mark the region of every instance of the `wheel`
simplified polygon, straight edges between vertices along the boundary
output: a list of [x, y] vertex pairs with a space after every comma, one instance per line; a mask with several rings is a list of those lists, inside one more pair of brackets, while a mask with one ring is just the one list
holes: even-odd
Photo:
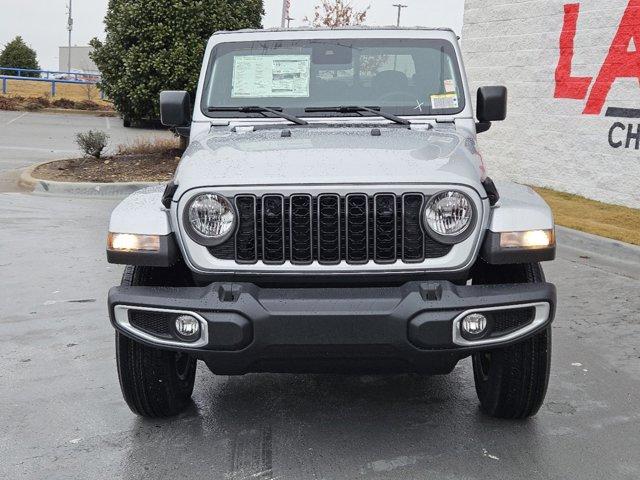
[[[548, 384], [551, 360], [551, 326], [537, 335], [512, 346], [479, 353], [473, 355], [473, 367], [476, 390], [483, 411], [490, 416], [507, 419], [523, 419], [535, 415], [543, 404]], [[524, 283], [536, 283], [545, 282], [543, 270], [539, 264], [524, 264], [520, 265], [494, 266], [484, 265], [474, 276], [473, 284]]]
[[[154, 418], [174, 416], [184, 411], [189, 405], [194, 386], [197, 363], [196, 359], [186, 354], [165, 350], [144, 345], [116, 332], [116, 354], [118, 375], [123, 396], [130, 409], [135, 413], [144, 417]], [[121, 285], [130, 286], [136, 285], [159, 286], [167, 284], [167, 269], [129, 266], [125, 270]]]

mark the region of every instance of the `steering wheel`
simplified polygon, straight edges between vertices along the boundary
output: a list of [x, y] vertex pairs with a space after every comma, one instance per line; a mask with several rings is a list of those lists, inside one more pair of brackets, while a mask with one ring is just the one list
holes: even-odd
[[415, 96], [409, 92], [403, 91], [395, 91], [386, 93], [379, 98], [379, 102], [389, 101], [393, 99], [405, 99], [410, 102], [414, 102], [417, 100]]

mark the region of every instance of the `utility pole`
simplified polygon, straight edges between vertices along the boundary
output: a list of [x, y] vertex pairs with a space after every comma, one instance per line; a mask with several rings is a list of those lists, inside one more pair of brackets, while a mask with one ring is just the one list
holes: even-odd
[[67, 25], [68, 33], [68, 67], [67, 71], [71, 73], [71, 58], [72, 36], [73, 25], [72, 8], [72, 0], [69, 0], [68, 11], [68, 21]]
[[290, 22], [295, 19], [289, 16], [287, 16], [286, 21], [287, 21], [286, 28], [289, 29], [290, 27]]
[[281, 27], [284, 28], [288, 28], [288, 22], [293, 19], [290, 19], [290, 8], [291, 0], [283, 0], [283, 7], [282, 12]]
[[398, 4], [396, 4], [392, 5], [398, 9], [397, 22], [397, 26], [399, 27], [401, 23], [401, 17], [402, 9], [408, 7], [408, 5]]

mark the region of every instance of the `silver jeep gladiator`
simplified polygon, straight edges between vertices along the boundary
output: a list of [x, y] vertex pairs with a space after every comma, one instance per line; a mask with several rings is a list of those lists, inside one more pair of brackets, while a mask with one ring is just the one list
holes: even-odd
[[554, 220], [547, 204], [529, 187], [489, 179], [475, 136], [506, 117], [507, 91], [503, 86], [478, 89], [475, 113], [456, 35], [447, 29], [347, 28], [221, 32], [213, 35], [206, 50], [196, 95], [170, 90], [161, 94], [161, 121], [191, 140], [171, 183], [132, 194], [112, 212], [107, 250], [109, 262], [127, 265], [121, 285], [109, 291], [108, 309], [116, 334], [117, 365], [123, 396], [134, 413], [149, 417], [175, 416], [189, 406], [198, 360], [218, 375], [240, 375], [252, 372], [313, 373], [382, 373], [447, 374], [464, 358], [472, 357], [475, 384], [482, 410], [491, 416], [516, 419], [535, 415], [544, 400], [548, 383], [551, 349], [551, 328], [556, 302], [555, 286], [546, 282], [540, 263], [555, 258]]

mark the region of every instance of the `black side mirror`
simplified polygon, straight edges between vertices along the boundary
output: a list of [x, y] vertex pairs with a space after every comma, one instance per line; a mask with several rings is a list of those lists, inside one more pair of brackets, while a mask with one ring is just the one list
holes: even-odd
[[477, 94], [477, 100], [476, 113], [478, 121], [477, 128], [477, 132], [480, 133], [487, 131], [491, 126], [491, 122], [496, 121], [502, 121], [506, 119], [507, 113], [507, 88], [502, 86], [479, 87]]
[[188, 127], [191, 121], [191, 101], [188, 92], [184, 91], [163, 91], [160, 95], [160, 103], [161, 123], [166, 126], [171, 127]]

